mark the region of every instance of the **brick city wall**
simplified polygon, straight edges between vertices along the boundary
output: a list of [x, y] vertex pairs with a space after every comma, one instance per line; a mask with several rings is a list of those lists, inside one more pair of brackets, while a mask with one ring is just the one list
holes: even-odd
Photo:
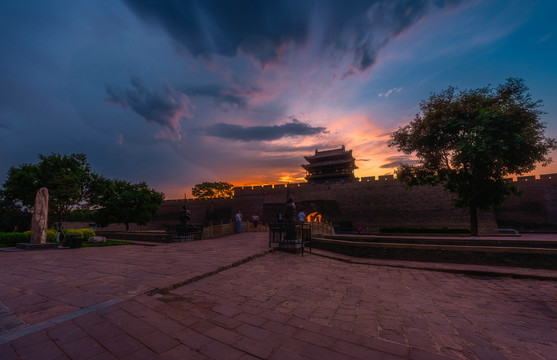
[[[192, 222], [207, 223], [210, 219], [214, 222], [231, 220], [235, 212], [239, 210], [245, 215], [244, 219], [249, 219], [254, 214], [258, 214], [263, 222], [275, 222], [277, 213], [283, 209], [286, 200], [287, 188], [291, 192], [298, 210], [303, 210], [307, 215], [312, 212], [318, 212], [323, 215], [323, 220], [339, 224], [351, 224], [355, 227], [362, 226], [365, 231], [376, 231], [382, 227], [402, 226], [407, 227], [432, 227], [469, 228], [469, 216], [467, 210], [453, 208], [451, 201], [451, 194], [446, 192], [440, 187], [416, 187], [408, 189], [392, 176], [387, 176], [362, 178], [358, 181], [326, 184], [311, 184], [307, 183], [240, 187], [234, 188], [234, 199], [213, 199], [209, 200], [187, 199], [187, 206], [192, 215]], [[520, 177], [514, 180], [518, 187], [523, 190], [524, 196], [510, 199], [494, 211], [480, 214], [480, 231], [491, 232], [497, 228], [540, 229], [557, 229], [557, 174], [541, 175], [539, 179], [532, 177]], [[168, 200], [163, 202], [156, 219], [149, 224], [149, 228], [158, 228], [170, 223], [178, 223], [180, 211], [185, 200]]]

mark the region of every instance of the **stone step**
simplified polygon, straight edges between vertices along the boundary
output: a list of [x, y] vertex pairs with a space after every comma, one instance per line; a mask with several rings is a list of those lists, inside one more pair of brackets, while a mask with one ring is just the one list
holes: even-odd
[[351, 242], [359, 244], [394, 244], [444, 246], [460, 246], [486, 248], [494, 247], [495, 248], [528, 248], [557, 249], [557, 241], [553, 240], [533, 239], [524, 240], [517, 237], [482, 237], [478, 238], [464, 237], [459, 237], [399, 236], [384, 236], [332, 235], [330, 236], [321, 236], [320, 238], [332, 240]]

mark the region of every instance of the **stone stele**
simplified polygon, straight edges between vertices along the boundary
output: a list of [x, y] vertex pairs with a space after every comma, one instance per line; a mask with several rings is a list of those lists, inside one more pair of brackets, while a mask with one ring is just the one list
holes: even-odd
[[31, 227], [30, 242], [32, 244], [46, 244], [48, 221], [48, 203], [49, 197], [47, 188], [44, 187], [39, 189], [36, 195]]

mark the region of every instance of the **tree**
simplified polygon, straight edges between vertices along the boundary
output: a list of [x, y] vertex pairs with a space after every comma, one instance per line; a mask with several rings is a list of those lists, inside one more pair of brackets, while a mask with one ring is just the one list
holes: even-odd
[[200, 199], [225, 198], [233, 198], [233, 185], [229, 183], [225, 182], [205, 182], [195, 185], [192, 189], [192, 195], [197, 198]]
[[47, 187], [49, 194], [49, 211], [57, 221], [62, 221], [64, 215], [87, 200], [90, 194], [89, 189], [93, 174], [84, 154], [62, 155], [54, 153], [47, 156], [39, 155], [40, 162], [36, 164], [24, 164], [19, 167], [11, 167], [8, 172], [7, 179], [3, 185], [3, 196], [8, 203], [17, 204], [22, 209], [31, 209], [34, 204], [36, 193], [41, 187]]
[[0, 196], [0, 232], [10, 232], [16, 229], [19, 231], [25, 231], [30, 229], [32, 214], [28, 211], [23, 210], [12, 202], [4, 199]]
[[451, 87], [437, 94], [432, 94], [429, 99], [420, 103], [421, 111], [410, 124], [400, 128], [392, 134], [389, 146], [409, 155], [414, 153], [420, 162], [416, 165], [402, 165], [395, 172], [398, 179], [410, 186], [421, 185], [443, 185], [445, 189], [455, 194], [454, 206], [470, 209], [471, 235], [478, 235], [477, 209], [486, 210], [495, 205], [499, 205], [508, 197], [519, 194], [518, 188], [504, 179], [513, 174], [520, 175], [533, 171], [537, 164], [546, 165], [552, 160], [546, 155], [557, 147], [556, 140], [544, 136], [545, 124], [539, 120], [542, 113], [539, 109], [542, 101], [533, 101], [522, 79], [509, 78], [505, 83], [494, 88], [490, 87], [460, 91]]
[[136, 223], [142, 225], [146, 225], [156, 214], [164, 198], [164, 195], [151, 188], [144, 182], [134, 184], [121, 180], [112, 180], [100, 177], [95, 180], [94, 187], [96, 194], [93, 201], [101, 207], [93, 213], [93, 217], [100, 226], [105, 226], [111, 223], [122, 223], [126, 225], [126, 229], [128, 232], [130, 223]]

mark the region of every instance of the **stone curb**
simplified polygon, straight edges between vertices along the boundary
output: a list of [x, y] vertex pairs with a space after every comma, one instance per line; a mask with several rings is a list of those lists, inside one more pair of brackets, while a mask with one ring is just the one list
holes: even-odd
[[557, 271], [555, 276], [548, 275], [528, 274], [506, 271], [482, 270], [477, 270], [461, 268], [457, 268], [462, 264], [449, 264], [454, 268], [443, 267], [439, 267], [411, 265], [400, 263], [393, 263], [389, 264], [380, 262], [374, 262], [372, 258], [368, 261], [360, 260], [353, 258], [344, 257], [330, 253], [320, 249], [312, 249], [312, 252], [308, 252], [306, 253], [326, 258], [352, 264], [368, 265], [417, 270], [440, 272], [458, 274], [477, 276], [506, 277], [521, 279], [526, 279], [548, 281], [557, 281]]

